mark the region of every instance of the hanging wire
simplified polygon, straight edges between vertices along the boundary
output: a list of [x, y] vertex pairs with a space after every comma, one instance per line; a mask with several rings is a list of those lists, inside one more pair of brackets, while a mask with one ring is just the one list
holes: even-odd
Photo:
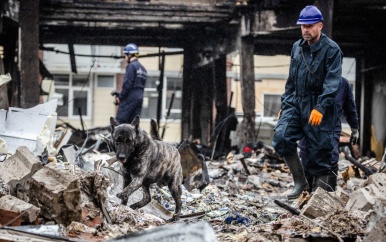
[[[222, 129], [225, 124], [229, 119], [229, 118], [234, 116], [234, 113], [231, 113], [223, 120], [216, 125], [213, 130], [213, 134], [215, 134], [217, 135], [216, 136], [213, 147], [210, 161], [208, 165], [209, 165], [211, 161], [213, 161], [214, 154], [216, 149], [217, 141], [220, 133]], [[217, 134], [216, 134], [216, 130], [218, 130]]]
[[89, 134], [88, 129], [84, 121], [82, 121], [85, 128], [86, 133], [86, 137], [80, 150], [77, 151], [77, 155], [74, 160], [74, 164], [76, 164], [83, 169], [84, 167], [84, 160], [82, 156], [81, 156], [84, 149], [89, 138]]
[[[175, 93], [177, 86], [177, 82], [180, 78], [181, 79], [183, 67], [182, 65], [176, 79], [174, 81], [173, 88], [173, 92]], [[168, 120], [168, 116], [167, 114], [163, 117], [165, 117], [165, 122], [162, 128], [164, 129], [162, 130], [165, 130], [167, 126], [168, 122], [169, 124]], [[172, 102], [172, 99], [170, 99], [170, 102]], [[174, 120], [173, 118], [172, 120]]]
[[[265, 105], [263, 104], [265, 103], [261, 102], [259, 98], [255, 96], [255, 101], [256, 101], [266, 110], [270, 113], [275, 113], [276, 111], [277, 110], [273, 110]], [[284, 65], [279, 65], [261, 66], [254, 66], [254, 68], [272, 68], [285, 67], [290, 65], [288, 64], [282, 64]], [[228, 62], [226, 63], [232, 67], [238, 67], [241, 65], [239, 64], [233, 64], [233, 62], [226, 61]], [[233, 79], [237, 80], [238, 74], [238, 68], [235, 68], [235, 78]], [[239, 88], [237, 84], [236, 87], [236, 94], [237, 96], [239, 93], [238, 88]], [[238, 104], [237, 100], [238, 97], [236, 96], [236, 105]], [[234, 108], [237, 109], [237, 106]]]
[[353, 61], [346, 75], [346, 79], [348, 77], [351, 72], [352, 68], [356, 62], [354, 61]]
[[[84, 149], [89, 137], [88, 130], [86, 125], [84, 121], [82, 119], [82, 126], [85, 127], [86, 135], [86, 137], [82, 146], [74, 160], [74, 162], [76, 162], [82, 153], [83, 149]], [[81, 89], [74, 97], [61, 107], [59, 111], [56, 113], [58, 114], [62, 111], [64, 107], [68, 106], [68, 104], [74, 100], [82, 91], [87, 83], [86, 81], [81, 88]], [[96, 61], [96, 59], [94, 59], [92, 64], [87, 75], [86, 80], [90, 80], [89, 79], [91, 72], [92, 69]], [[78, 164], [82, 169], [84, 165], [82, 161], [79, 161]]]
[[[121, 59], [125, 57], [121, 55], [99, 55], [81, 54], [74, 54], [74, 56], [82, 57], [101, 58], [106, 58]], [[40, 50], [51, 52], [54, 52], [58, 54], [63, 54], [70, 55], [70, 53], [66, 51], [62, 51], [54, 48], [52, 47], [39, 47]], [[151, 54], [140, 55], [139, 58], [154, 57], [160, 56], [160, 54], [158, 53], [149, 53]], [[170, 52], [165, 52], [164, 55], [176, 55], [183, 54], [183, 51], [174, 51]]]
[[[269, 114], [270, 113], [274, 113], [278, 111], [279, 110], [273, 110], [265, 105], [263, 102], [261, 102], [259, 98], [255, 96], [255, 100], [262, 105], [263, 109], [267, 110]], [[277, 94], [273, 94], [271, 95], [275, 95]], [[280, 96], [279, 94], [278, 96]]]
[[[81, 88], [81, 90], [70, 100], [65, 104], [58, 110], [57, 114], [59, 114], [63, 109], [64, 108], [71, 102], [82, 92], [84, 88], [87, 83], [86, 81]], [[86, 80], [90, 80], [89, 79], [91, 72], [92, 69], [96, 61], [96, 60], [95, 58], [91, 66], [87, 76], [86, 79]]]
[[[253, 67], [258, 69], [261, 68], [272, 68], [287, 67], [291, 65], [289, 64], [284, 64], [280, 65], [276, 65], [260, 66], [255, 66]], [[230, 62], [228, 62], [226, 63], [232, 65], [230, 66], [240, 67], [240, 64], [234, 64]]]

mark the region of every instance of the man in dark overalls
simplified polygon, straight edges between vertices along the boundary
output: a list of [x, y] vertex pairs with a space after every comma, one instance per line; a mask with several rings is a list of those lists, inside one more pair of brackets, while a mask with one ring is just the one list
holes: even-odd
[[358, 116], [353, 94], [350, 84], [346, 78], [342, 77], [340, 87], [335, 99], [336, 105], [336, 112], [337, 120], [334, 135], [334, 149], [332, 155], [332, 162], [331, 166], [332, 168], [327, 174], [323, 174], [324, 169], [317, 163], [313, 160], [309, 159], [306, 150], [307, 145], [305, 139], [300, 140], [298, 145], [300, 149], [300, 157], [305, 171], [305, 175], [309, 185], [309, 192], [313, 192], [319, 187], [320, 187], [327, 191], [335, 191], [337, 179], [339, 156], [339, 141], [342, 128], [340, 118], [343, 114], [351, 129], [351, 134], [350, 141], [354, 144], [358, 143], [359, 135], [359, 127]]
[[332, 156], [335, 125], [336, 126], [335, 99], [340, 83], [342, 71], [342, 53], [338, 45], [321, 32], [323, 25], [323, 16], [317, 7], [311, 5], [305, 7], [301, 12], [297, 24], [300, 24], [303, 38], [294, 43], [291, 53], [291, 60], [289, 74], [282, 99], [281, 112], [275, 131], [272, 144], [276, 151], [284, 160], [289, 168], [294, 180], [294, 190], [287, 195], [288, 199], [295, 199], [308, 187], [303, 168], [297, 152], [297, 142], [305, 137], [307, 144], [307, 150], [308, 158], [313, 160], [320, 165], [321, 171], [326, 174], [333, 170]]
[[131, 43], [126, 45], [123, 51], [125, 55], [125, 59], [128, 63], [125, 74], [122, 89], [118, 97], [116, 97], [116, 101], [119, 105], [116, 117], [117, 122], [121, 124], [124, 123], [131, 123], [136, 116], [141, 114], [144, 92], [147, 76], [146, 70], [138, 60], [137, 58], [139, 54], [137, 45]]

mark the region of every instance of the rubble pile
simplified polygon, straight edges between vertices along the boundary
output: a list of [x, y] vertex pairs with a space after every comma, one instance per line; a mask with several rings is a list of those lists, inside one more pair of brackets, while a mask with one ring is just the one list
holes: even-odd
[[[335, 192], [327, 192], [320, 188], [311, 194], [305, 193], [295, 201], [286, 201], [286, 193], [292, 189], [292, 177], [284, 163], [268, 145], [259, 142], [245, 153], [232, 152], [223, 157], [213, 160], [201, 154], [199, 147], [191, 143], [184, 143], [180, 148], [184, 170], [184, 184], [182, 188], [182, 214], [179, 221], [172, 221], [174, 202], [168, 188], [152, 184], [151, 189], [152, 201], [145, 207], [135, 210], [123, 205], [116, 195], [122, 191], [124, 181], [120, 169], [120, 162], [117, 162], [107, 134], [99, 135], [95, 134], [88, 136], [98, 138], [93, 141], [87, 138], [81, 147], [71, 142], [71, 137], [61, 129], [57, 129], [55, 133], [62, 133], [58, 136], [44, 130], [45, 135], [52, 135], [50, 143], [42, 143], [37, 140], [35, 146], [18, 146], [15, 151], [9, 151], [0, 166], [0, 240], [61, 241], [153, 241], [159, 239], [178, 241], [183, 237], [187, 241], [288, 241], [292, 239], [308, 240], [322, 239], [336, 241], [382, 241], [385, 235], [386, 207], [386, 165], [384, 160], [378, 161], [364, 157], [355, 159], [359, 166], [347, 159], [343, 152], [339, 164], [338, 185]], [[140, 189], [129, 197], [128, 206], [143, 198]], [[43, 151], [37, 154], [31, 147], [37, 147]], [[8, 140], [15, 139], [8, 133]], [[6, 147], [6, 142], [1, 143]]]

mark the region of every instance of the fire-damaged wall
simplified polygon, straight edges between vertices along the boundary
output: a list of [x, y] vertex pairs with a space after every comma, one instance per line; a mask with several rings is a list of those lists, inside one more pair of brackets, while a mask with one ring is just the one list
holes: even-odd
[[378, 69], [374, 70], [372, 75], [373, 77], [371, 85], [372, 92], [371, 99], [372, 106], [371, 109], [371, 150], [375, 153], [377, 160], [381, 160], [383, 155], [386, 142], [386, 131], [385, 118], [386, 110], [385, 112], [386, 100], [386, 84], [385, 80], [386, 72], [384, 66], [378, 66]]
[[[375, 48], [371, 48], [361, 56], [357, 57], [356, 90], [356, 95], [355, 97], [360, 117], [360, 145], [363, 154], [370, 157], [375, 156], [377, 160], [381, 160], [385, 150], [386, 138], [385, 112], [386, 100], [386, 84], [385, 77], [386, 73], [385, 66], [385, 56]], [[382, 39], [378, 38], [376, 45], [383, 46], [384, 44], [380, 43]]]
[[[156, 0], [90, 0], [86, 1], [50, 0], [40, 0], [38, 5], [29, 1], [9, 1], [1, 1], [3, 11], [0, 44], [4, 46], [4, 70], [12, 74], [12, 84], [18, 92], [11, 93], [17, 102], [9, 103], [13, 106], [28, 106], [37, 100], [39, 92], [37, 77], [39, 65], [37, 52], [38, 48], [50, 43], [74, 45], [79, 44], [124, 46], [128, 39], [143, 46], [180, 48], [184, 49], [183, 91], [181, 121], [182, 130], [181, 137], [186, 138], [193, 136], [209, 143], [213, 127], [226, 117], [227, 100], [225, 92], [226, 71], [219, 68], [225, 61], [225, 56], [232, 52], [241, 50], [243, 43], [250, 47], [244, 53], [250, 54], [249, 58], [254, 55], [289, 55], [293, 43], [302, 36], [296, 22], [299, 12], [305, 5], [314, 4], [320, 7], [325, 18], [323, 33], [330, 34], [341, 47], [345, 57], [355, 57], [362, 66], [358, 70], [355, 90], [361, 113], [361, 142], [362, 154], [372, 150], [379, 156], [385, 144], [385, 129], [382, 122], [383, 114], [381, 107], [385, 104], [384, 55], [382, 48], [385, 44], [386, 28], [379, 28], [386, 20], [383, 0], [366, 1], [362, 0], [301, 0], [297, 1], [281, 0], [192, 0], [188, 1]], [[4, 3], [21, 3], [22, 8], [19, 23], [4, 15]], [[252, 90], [254, 69], [252, 63], [245, 61], [245, 65], [239, 68], [248, 81], [242, 79], [243, 85], [248, 84], [245, 90]], [[244, 111], [253, 117], [254, 105], [243, 105]], [[253, 92], [247, 92], [245, 99], [254, 99]], [[250, 110], [245, 110], [246, 106], [251, 106]], [[34, 95], [26, 91], [33, 90]], [[352, 25], [354, 17], [357, 21]], [[32, 62], [28, 60], [35, 56]]]

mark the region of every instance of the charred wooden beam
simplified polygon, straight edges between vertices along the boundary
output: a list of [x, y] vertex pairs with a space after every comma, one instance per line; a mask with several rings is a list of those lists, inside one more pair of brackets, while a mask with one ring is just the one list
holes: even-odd
[[359, 162], [354, 158], [352, 156], [353, 152], [351, 151], [353, 150], [351, 142], [347, 144], [348, 148], [349, 149], [345, 149], [344, 153], [345, 155], [345, 159], [349, 161], [364, 172], [366, 176], [370, 176], [370, 175], [374, 174], [374, 172], [367, 168]]
[[20, 94], [19, 92], [21, 102], [20, 104], [22, 108], [29, 108], [39, 104], [39, 91], [35, 92], [30, 90], [39, 90], [39, 41], [39, 26], [38, 22], [39, 18], [39, 1], [20, 1], [20, 44], [20, 65], [21, 87]]
[[107, 2], [91, 3], [73, 3], [61, 2], [51, 5], [42, 5], [41, 8], [40, 20], [43, 25], [49, 21], [55, 21], [56, 25], [67, 24], [66, 21], [71, 21], [74, 25], [93, 22], [97, 23], [102, 22], [110, 23], [111, 27], [116, 27], [116, 24], [120, 22], [124, 23], [141, 22], [151, 22], [168, 23], [195, 22], [210, 23], [228, 20], [232, 17], [233, 9], [229, 7], [225, 8], [220, 8], [207, 4], [192, 5], [192, 4], [181, 5], [173, 4], [146, 4], [138, 3], [134, 4], [126, 3], [119, 3], [121, 4]]
[[76, 74], [77, 72], [76, 60], [75, 57], [74, 46], [71, 42], [68, 46], [69, 48], [69, 52], [71, 67], [71, 71]]
[[165, 62], [165, 58], [164, 51], [162, 51], [161, 60], [160, 67], [159, 65], [160, 72], [159, 83], [157, 87], [158, 94], [157, 111], [157, 120], [158, 128], [160, 127], [160, 123], [162, 110], [162, 97], [164, 81]]
[[241, 53], [240, 57], [241, 61], [241, 83], [242, 103], [244, 114], [243, 119], [241, 123], [242, 137], [240, 137], [241, 142], [237, 145], [241, 150], [249, 142], [253, 142], [256, 140], [255, 127], [255, 92], [254, 61], [253, 56], [254, 50], [253, 38], [249, 36], [241, 38]]

